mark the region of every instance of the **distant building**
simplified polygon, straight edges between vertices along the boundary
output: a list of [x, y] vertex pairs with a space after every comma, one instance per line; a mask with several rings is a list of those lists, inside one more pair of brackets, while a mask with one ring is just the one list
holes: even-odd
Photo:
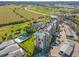
[[46, 50], [50, 45], [51, 40], [52, 36], [47, 32], [42, 31], [38, 31], [34, 34], [36, 39], [35, 44], [36, 47], [41, 49]]
[[72, 18], [73, 15], [71, 14], [65, 14], [63, 18], [64, 20], [68, 20]]
[[69, 5], [59, 4], [55, 4], [55, 7], [65, 8], [70, 9], [72, 9], [76, 7], [73, 5]]
[[36, 25], [38, 28], [38, 30], [44, 28], [46, 24], [45, 22], [36, 22], [32, 24]]
[[76, 9], [71, 12], [73, 13], [76, 14], [74, 13], [79, 13], [79, 9]]

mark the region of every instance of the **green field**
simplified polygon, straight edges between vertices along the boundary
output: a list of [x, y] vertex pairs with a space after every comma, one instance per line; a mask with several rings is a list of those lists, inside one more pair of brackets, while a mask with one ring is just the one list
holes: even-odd
[[[38, 14], [37, 14], [27, 11], [22, 8], [22, 5], [17, 6], [17, 5], [6, 5], [6, 6], [0, 6], [0, 24], [8, 24], [8, 23], [12, 23], [12, 22], [19, 22], [19, 21], [23, 21], [23, 20], [33, 20], [33, 19], [38, 19], [38, 17], [43, 16]], [[14, 12], [14, 10], [16, 11]], [[16, 13], [18, 13], [17, 15]], [[22, 15], [23, 17], [21, 17]], [[16, 10], [15, 10], [16, 7]], [[15, 12], [16, 12], [16, 13]]]
[[33, 36], [26, 41], [20, 44], [27, 50], [27, 52], [28, 56], [32, 56], [34, 52], [35, 47], [34, 44], [34, 35], [31, 35]]
[[24, 7], [28, 9], [28, 10], [32, 10], [36, 12], [39, 12], [45, 14], [52, 15], [60, 13], [69, 13], [72, 9], [59, 8], [55, 7], [48, 7], [46, 8], [41, 6], [31, 5], [27, 7]]
[[[23, 33], [24, 31], [23, 30], [27, 25], [28, 27], [30, 23], [26, 22], [21, 24], [12, 25], [1, 27], [0, 28], [0, 42], [6, 41], [17, 37]], [[16, 33], [19, 29], [20, 31], [19, 32], [21, 33], [17, 34]], [[11, 37], [11, 38], [8, 37], [12, 36]]]
[[[27, 25], [27, 23], [30, 24], [30, 22], [33, 22], [31, 19], [34, 18], [33, 21], [36, 17], [37, 18], [42, 15], [35, 14], [31, 12], [29, 12], [25, 10], [22, 9], [22, 5], [18, 5], [12, 4], [10, 5], [0, 6], [0, 26], [2, 24], [6, 24], [14, 22], [18, 22], [23, 20], [27, 20], [28, 19], [32, 21], [28, 22], [27, 22], [20, 24], [14, 24], [6, 26], [0, 27], [0, 42], [1, 42], [11, 39], [9, 38], [5, 38], [11, 36], [12, 36], [12, 38], [18, 37], [18, 35], [16, 35], [13, 33], [20, 29], [23, 29], [23, 27]], [[20, 16], [13, 12], [13, 11], [16, 7], [16, 12], [17, 12], [26, 18], [24, 18], [24, 19], [20, 17]], [[22, 30], [20, 31], [24, 32]], [[12, 31], [14, 32], [11, 32]]]
[[42, 15], [34, 13], [31, 12], [24, 9], [16, 9], [16, 12], [21, 15], [25, 17], [23, 18], [29, 19], [27, 20], [31, 20], [38, 19], [38, 17], [42, 16]]
[[[15, 14], [14, 12], [13, 14], [13, 11], [14, 7], [12, 6], [7, 6], [9, 5], [5, 6], [0, 6], [0, 24], [7, 24], [13, 22], [21, 21], [22, 20], [20, 16]], [[10, 7], [11, 7], [11, 8], [10, 9]], [[13, 7], [13, 8], [12, 9], [12, 7]]]
[[40, 6], [33, 6], [30, 8], [29, 9], [42, 13], [46, 13], [44, 14], [48, 13], [47, 14], [52, 11], [50, 10], [52, 9], [47, 8], [44, 8]]

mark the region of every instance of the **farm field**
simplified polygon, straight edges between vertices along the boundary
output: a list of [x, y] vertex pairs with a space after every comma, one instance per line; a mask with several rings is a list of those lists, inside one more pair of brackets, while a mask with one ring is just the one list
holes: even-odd
[[[34, 20], [34, 19], [38, 19], [38, 17], [43, 16], [39, 14], [36, 14], [25, 10], [22, 8], [22, 5], [17, 6], [17, 5], [6, 5], [6, 6], [0, 6], [0, 24], [8, 24], [8, 23], [13, 23], [13, 22], [20, 22], [20, 21]], [[21, 17], [22, 15], [23, 17]], [[15, 12], [17, 12], [15, 13]], [[15, 11], [15, 12], [14, 11]], [[17, 14], [18, 13], [18, 14]]]
[[23, 8], [25, 8], [25, 10], [30, 10], [36, 12], [40, 14], [41, 13], [42, 14], [46, 14], [50, 15], [54, 14], [55, 10], [54, 12], [54, 9], [53, 9], [49, 7], [50, 8], [45, 8], [41, 6], [31, 5]]
[[32, 6], [29, 8], [28, 9], [36, 11], [42, 13], [49, 14], [47, 13], [51, 12], [51, 9], [42, 7], [40, 6]]
[[21, 15], [24, 16], [25, 19], [32, 20], [37, 19], [42, 16], [42, 15], [30, 12], [24, 9], [16, 9], [16, 12]]
[[[21, 21], [23, 19], [18, 15], [16, 15], [13, 11], [13, 10], [15, 7], [12, 8], [12, 6], [7, 6], [9, 5], [5, 6], [0, 6], [0, 24], [7, 24], [13, 22]], [[10, 7], [11, 7], [11, 8], [10, 9]]]
[[69, 13], [72, 9], [67, 9], [54, 7], [46, 7], [48, 8], [45, 7], [33, 5], [29, 5], [31, 6], [23, 7], [29, 10], [35, 11], [36, 12], [40, 12], [41, 13], [50, 15], [59, 14], [63, 12], [65, 13]]

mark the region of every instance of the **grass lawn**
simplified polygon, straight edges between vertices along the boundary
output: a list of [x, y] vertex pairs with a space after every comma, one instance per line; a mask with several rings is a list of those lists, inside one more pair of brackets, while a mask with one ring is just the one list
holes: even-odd
[[32, 56], [33, 53], [35, 48], [34, 43], [34, 35], [31, 36], [33, 37], [31, 37], [26, 41], [20, 44], [27, 50], [28, 50], [27, 54], [29, 55], [27, 56]]
[[[9, 35], [13, 36], [12, 37], [12, 38], [16, 38], [17, 37], [23, 33], [24, 33], [23, 29], [25, 28], [23, 27], [29, 26], [30, 22], [26, 22], [21, 24], [12, 25], [1, 27], [0, 28], [0, 42], [6, 41], [10, 39], [6, 37], [10, 36]], [[21, 33], [20, 34], [16, 34], [14, 33], [18, 30], [21, 29]], [[1, 38], [4, 37], [5, 37], [5, 39]], [[11, 32], [12, 31], [14, 32]], [[5, 34], [6, 34], [6, 35], [5, 36]]]

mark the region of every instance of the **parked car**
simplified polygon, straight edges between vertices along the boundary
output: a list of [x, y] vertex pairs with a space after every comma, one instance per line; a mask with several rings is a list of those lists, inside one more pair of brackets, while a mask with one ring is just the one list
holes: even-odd
[[72, 55], [75, 45], [73, 41], [71, 40], [67, 40], [69, 41], [66, 41], [60, 49], [59, 55], [60, 54], [61, 56], [70, 57]]

